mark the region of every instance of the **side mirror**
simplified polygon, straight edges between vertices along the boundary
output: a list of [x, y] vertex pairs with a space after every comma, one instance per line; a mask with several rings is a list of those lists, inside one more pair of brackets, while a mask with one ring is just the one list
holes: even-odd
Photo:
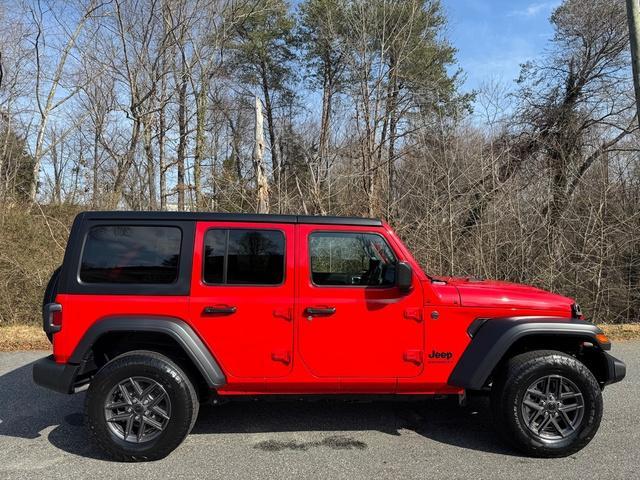
[[404, 262], [398, 262], [396, 265], [396, 275], [395, 282], [400, 291], [405, 293], [411, 290], [412, 284], [412, 268], [408, 263]]

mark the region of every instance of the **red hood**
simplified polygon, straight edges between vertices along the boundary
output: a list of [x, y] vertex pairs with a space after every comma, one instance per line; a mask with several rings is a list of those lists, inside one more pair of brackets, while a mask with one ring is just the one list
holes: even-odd
[[455, 286], [459, 292], [461, 305], [472, 307], [482, 307], [521, 308], [547, 310], [561, 310], [571, 314], [571, 305], [575, 303], [573, 299], [549, 292], [532, 286], [501, 281], [489, 280], [478, 280], [470, 278], [443, 277], [434, 280], [436, 286], [439, 279], [449, 285]]

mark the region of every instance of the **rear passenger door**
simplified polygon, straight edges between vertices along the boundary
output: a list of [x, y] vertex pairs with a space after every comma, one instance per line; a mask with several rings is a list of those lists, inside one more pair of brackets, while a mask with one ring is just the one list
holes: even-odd
[[192, 321], [227, 375], [245, 379], [269, 378], [287, 376], [292, 366], [294, 278], [294, 226], [287, 224], [272, 224], [225, 222], [199, 222], [196, 228], [190, 310]]

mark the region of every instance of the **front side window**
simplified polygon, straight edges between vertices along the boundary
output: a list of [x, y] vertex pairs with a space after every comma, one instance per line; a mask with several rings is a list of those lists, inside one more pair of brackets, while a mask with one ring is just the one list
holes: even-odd
[[285, 266], [285, 240], [283, 232], [272, 230], [240, 229], [212, 229], [206, 233], [204, 243], [204, 263], [203, 274], [204, 282], [208, 284], [255, 285], [277, 285], [283, 283]]
[[367, 233], [319, 232], [309, 235], [309, 250], [313, 284], [324, 286], [332, 285], [337, 286], [359, 285], [364, 286], [394, 286], [396, 258], [386, 241], [380, 235]]
[[92, 227], [89, 231], [84, 246], [80, 270], [80, 281], [87, 283], [142, 284], [169, 284], [177, 281], [182, 235], [180, 228], [164, 226], [105, 225]]

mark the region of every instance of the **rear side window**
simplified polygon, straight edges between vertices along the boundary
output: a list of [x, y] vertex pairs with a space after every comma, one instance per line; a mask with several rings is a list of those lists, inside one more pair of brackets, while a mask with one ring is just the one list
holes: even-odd
[[283, 232], [272, 230], [240, 229], [213, 229], [206, 232], [204, 244], [204, 260], [203, 277], [206, 284], [256, 285], [277, 285], [283, 283], [284, 279], [285, 259], [285, 238]]
[[80, 270], [80, 281], [87, 283], [133, 284], [169, 284], [177, 281], [182, 235], [180, 228], [165, 226], [128, 226], [124, 225], [110, 226], [93, 226], [87, 235], [84, 247]]

